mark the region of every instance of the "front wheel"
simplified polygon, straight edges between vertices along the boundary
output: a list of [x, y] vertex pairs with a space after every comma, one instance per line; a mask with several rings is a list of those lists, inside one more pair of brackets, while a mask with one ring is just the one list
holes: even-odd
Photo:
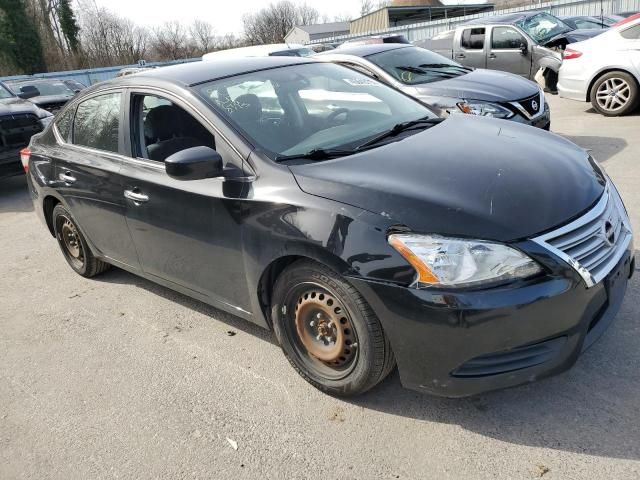
[[638, 86], [634, 78], [625, 72], [615, 71], [607, 73], [596, 80], [591, 90], [590, 99], [592, 105], [597, 111], [606, 116], [621, 116], [632, 112], [636, 107], [640, 99], [638, 92]]
[[395, 365], [395, 360], [388, 340], [377, 317], [365, 300], [356, 290], [336, 273], [323, 265], [306, 259], [291, 264], [277, 279], [273, 293], [272, 316], [275, 333], [287, 359], [302, 377], [321, 391], [338, 396], [353, 396], [367, 391], [385, 378]]
[[82, 276], [89, 278], [103, 272], [109, 268], [109, 264], [95, 257], [89, 248], [84, 237], [78, 227], [68, 210], [58, 203], [53, 210], [52, 216], [55, 235], [61, 250], [67, 262], [75, 272]]

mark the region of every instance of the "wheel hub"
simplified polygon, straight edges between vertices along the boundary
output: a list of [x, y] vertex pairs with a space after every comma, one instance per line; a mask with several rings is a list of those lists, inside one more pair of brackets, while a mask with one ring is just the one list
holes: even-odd
[[82, 259], [82, 248], [80, 242], [78, 233], [76, 228], [68, 219], [64, 221], [61, 230], [61, 234], [65, 247], [70, 255], [74, 258], [80, 260]]
[[333, 296], [323, 291], [311, 290], [300, 295], [295, 307], [295, 321], [297, 334], [302, 344], [310, 355], [332, 367], [342, 366], [350, 362], [354, 356], [357, 345], [352, 325], [346, 310], [340, 302]]

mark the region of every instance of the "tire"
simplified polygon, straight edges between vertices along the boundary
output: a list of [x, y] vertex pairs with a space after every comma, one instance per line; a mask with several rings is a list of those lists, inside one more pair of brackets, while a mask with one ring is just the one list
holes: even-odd
[[95, 257], [89, 248], [84, 237], [73, 218], [66, 208], [59, 204], [54, 207], [52, 214], [52, 222], [56, 239], [65, 259], [74, 271], [80, 275], [87, 278], [93, 277], [107, 270], [111, 265]]
[[634, 77], [625, 72], [619, 71], [605, 73], [594, 82], [590, 92], [590, 100], [594, 109], [605, 116], [621, 116], [632, 112], [637, 107], [640, 100], [640, 96], [638, 90], [638, 85]]
[[302, 377], [318, 389], [331, 395], [346, 397], [358, 395], [370, 389], [383, 380], [396, 365], [390, 344], [376, 315], [359, 292], [332, 270], [311, 260], [301, 260], [292, 264], [281, 273], [275, 283], [271, 313], [275, 334], [289, 362]]

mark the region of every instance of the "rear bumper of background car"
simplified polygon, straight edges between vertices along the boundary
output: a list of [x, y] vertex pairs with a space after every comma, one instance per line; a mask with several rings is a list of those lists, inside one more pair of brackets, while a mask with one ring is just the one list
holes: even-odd
[[446, 397], [461, 397], [529, 382], [564, 371], [572, 366], [582, 351], [594, 342], [612, 321], [619, 309], [634, 265], [633, 250], [631, 245], [617, 265], [603, 281], [589, 289], [567, 266], [566, 275], [548, 275], [513, 285], [485, 290], [440, 292], [427, 289], [422, 290], [352, 278], [353, 284], [365, 297], [379, 317], [392, 345], [403, 385], [408, 388]]
[[12, 149], [0, 150], [0, 179], [21, 174], [24, 172], [20, 158], [20, 148], [10, 148]]

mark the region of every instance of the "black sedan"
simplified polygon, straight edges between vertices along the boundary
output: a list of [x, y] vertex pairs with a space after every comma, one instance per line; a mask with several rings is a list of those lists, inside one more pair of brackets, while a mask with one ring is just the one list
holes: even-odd
[[513, 122], [463, 115], [438, 119], [427, 107], [394, 89], [343, 66], [306, 59], [267, 57], [195, 63], [155, 70], [96, 85], [73, 99], [23, 153], [35, 207], [74, 272], [89, 278], [116, 266], [272, 329], [293, 367], [316, 388], [335, 395], [356, 395], [378, 384], [397, 364], [404, 386], [444, 396], [461, 396], [522, 383], [567, 369], [611, 322], [621, 303], [634, 262], [629, 218], [614, 185], [585, 151], [557, 136]]
[[426, 49], [410, 45], [394, 43], [388, 44], [380, 43], [366, 45], [342, 46], [334, 50], [317, 55], [316, 58], [344, 65], [362, 72], [410, 95], [446, 115], [463, 113], [510, 120], [550, 130], [550, 110], [542, 90], [537, 84], [521, 76], [501, 71], [469, 68]]

